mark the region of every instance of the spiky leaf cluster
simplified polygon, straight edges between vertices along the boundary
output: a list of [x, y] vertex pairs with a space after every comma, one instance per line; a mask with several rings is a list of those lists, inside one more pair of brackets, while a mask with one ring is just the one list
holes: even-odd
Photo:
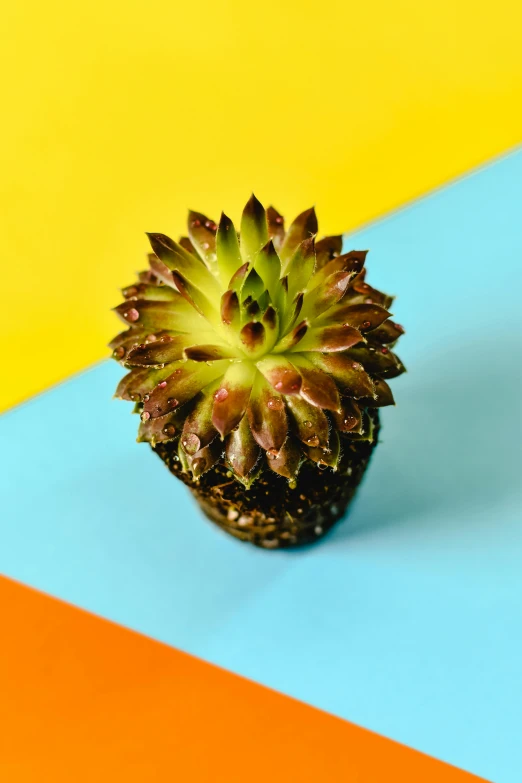
[[262, 469], [269, 469], [293, 481], [304, 459], [315, 461], [320, 468], [336, 468], [341, 448], [340, 433], [346, 438], [371, 438], [371, 419], [367, 410], [394, 403], [387, 380], [404, 372], [404, 367], [391, 348], [404, 330], [388, 317], [392, 298], [371, 287], [365, 280], [365, 251], [342, 252], [342, 236], [328, 236], [316, 241], [318, 227], [314, 208], [301, 213], [285, 231], [283, 218], [272, 206], [266, 210], [253, 195], [243, 210], [239, 235], [229, 217], [222, 213], [219, 225], [198, 212], [188, 213], [188, 236], [176, 242], [164, 234], [148, 234], [153, 251], [149, 256], [149, 269], [139, 274], [137, 281], [123, 290], [124, 302], [114, 309], [129, 328], [110, 342], [114, 358], [131, 371], [119, 382], [116, 396], [134, 402], [141, 417], [138, 440], [152, 443], [175, 441], [183, 468], [197, 478], [222, 459], [236, 478], [249, 486]]

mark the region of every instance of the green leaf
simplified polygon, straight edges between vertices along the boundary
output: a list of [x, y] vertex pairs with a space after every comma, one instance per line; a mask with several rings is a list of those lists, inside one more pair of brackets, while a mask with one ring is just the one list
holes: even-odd
[[298, 215], [288, 229], [281, 247], [280, 257], [283, 264], [293, 255], [299, 245], [305, 240], [317, 234], [318, 226], [315, 210], [313, 207]]
[[268, 354], [258, 361], [256, 366], [273, 388], [282, 394], [298, 394], [301, 386], [301, 377], [299, 373], [291, 363], [282, 355]]
[[211, 268], [215, 267], [216, 259], [216, 236], [217, 226], [215, 222], [201, 213], [190, 210], [188, 216], [188, 231], [191, 242], [204, 262]]
[[243, 416], [237, 428], [232, 431], [227, 438], [226, 443], [226, 458], [233, 470], [239, 477], [244, 478], [252, 471], [258, 459], [260, 452], [259, 447], [252, 435], [249, 425], [247, 417]]
[[182, 358], [184, 349], [191, 341], [191, 335], [173, 335], [175, 336], [166, 335], [162, 336], [159, 340], [146, 343], [142, 343], [130, 350], [125, 361], [125, 365], [139, 367], [161, 367], [167, 364]]
[[220, 277], [223, 288], [227, 288], [230, 280], [238, 269], [242, 266], [242, 262], [238, 239], [236, 231], [232, 221], [229, 217], [222, 213], [217, 234], [217, 264]]
[[173, 240], [164, 234], [156, 233], [148, 233], [148, 237], [155, 254], [170, 271], [177, 271], [181, 274], [196, 287], [205, 293], [212, 300], [220, 296], [221, 292], [218, 282], [214, 276], [203, 263]]
[[293, 429], [300, 440], [304, 443], [311, 447], [320, 447], [325, 448], [328, 446], [329, 430], [329, 423], [325, 414], [322, 409], [309, 403], [302, 397], [295, 395], [286, 398], [286, 403], [290, 412], [290, 418], [293, 425]]
[[151, 301], [145, 300], [127, 301], [117, 306], [114, 310], [125, 323], [134, 324], [151, 332], [162, 330], [182, 332], [195, 332], [203, 330], [207, 327], [207, 321], [176, 291], [176, 299], [172, 301]]
[[259, 275], [263, 282], [264, 287], [268, 290], [272, 303], [277, 301], [278, 290], [280, 285], [279, 281], [281, 274], [281, 263], [272, 240], [271, 240], [261, 248], [258, 253], [255, 260], [255, 270]]
[[340, 455], [340, 441], [338, 433], [336, 429], [332, 428], [330, 431], [329, 441], [327, 449], [322, 449], [318, 447], [307, 447], [306, 450], [309, 458], [317, 463], [320, 469], [332, 468], [335, 471], [337, 467]]
[[144, 404], [144, 411], [154, 418], [165, 414], [190, 400], [203, 388], [214, 380], [224, 375], [230, 363], [226, 360], [213, 362], [209, 365], [188, 360], [180, 363], [172, 372], [174, 365], [168, 365], [171, 374], [153, 389], [148, 399]]
[[240, 248], [242, 257], [244, 261], [253, 261], [257, 253], [268, 241], [268, 230], [265, 209], [253, 193], [243, 211], [241, 222], [240, 237]]
[[371, 378], [359, 362], [355, 361], [346, 354], [336, 353], [323, 354], [310, 352], [306, 354], [307, 358], [317, 367], [333, 378], [339, 386], [342, 392], [356, 399], [370, 397], [374, 396], [374, 386]]
[[268, 234], [270, 239], [273, 240], [274, 247], [278, 250], [281, 246], [285, 236], [284, 219], [283, 217], [274, 207], [270, 206], [266, 211], [268, 227]]
[[212, 418], [213, 423], [223, 439], [239, 423], [245, 412], [248, 404], [255, 375], [255, 367], [249, 362], [235, 362], [230, 364], [223, 378], [220, 386], [214, 394], [214, 400]]
[[340, 409], [340, 397], [335, 383], [329, 376], [319, 369], [302, 354], [292, 354], [292, 362], [297, 368], [302, 378], [302, 382], [300, 390], [300, 395], [309, 402], [318, 407], [335, 411]]
[[252, 435], [260, 446], [267, 451], [271, 449], [279, 450], [287, 437], [287, 419], [283, 397], [272, 388], [259, 371], [256, 375], [247, 410], [248, 418]]
[[301, 453], [301, 449], [297, 441], [289, 434], [284, 443], [278, 452], [266, 451], [266, 457], [269, 468], [273, 471], [289, 479], [293, 479], [297, 475], [302, 458]]
[[298, 351], [312, 351], [329, 352], [344, 351], [363, 341], [364, 339], [360, 332], [352, 327], [339, 325], [340, 326], [324, 326], [309, 329], [306, 333], [301, 341], [288, 349], [293, 352]]

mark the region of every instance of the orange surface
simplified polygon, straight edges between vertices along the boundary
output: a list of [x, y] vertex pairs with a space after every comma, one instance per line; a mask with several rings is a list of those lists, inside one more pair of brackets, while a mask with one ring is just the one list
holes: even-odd
[[0, 616], [4, 633], [0, 647], [0, 780], [9, 783], [70, 783], [116, 781], [147, 783], [154, 781], [241, 783], [272, 781], [375, 783], [441, 783], [466, 783], [480, 779], [185, 654], [0, 577]]

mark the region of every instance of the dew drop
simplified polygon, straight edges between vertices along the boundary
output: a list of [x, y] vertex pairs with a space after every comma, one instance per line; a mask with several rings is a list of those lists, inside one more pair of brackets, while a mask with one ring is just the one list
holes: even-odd
[[373, 347], [369, 347], [368, 351], [369, 350], [371, 352], [375, 352], [375, 348]]
[[146, 402], [150, 399], [150, 395], [149, 394], [145, 394], [143, 398], [143, 401]]
[[208, 242], [203, 242], [201, 245], [202, 249], [207, 250], [208, 250], [210, 246]]
[[390, 350], [386, 347], [384, 345], [381, 349], [381, 353], [383, 354], [387, 354], [389, 351]]
[[137, 322], [140, 316], [138, 311], [136, 308], [132, 308], [128, 310], [128, 311], [124, 313], [124, 318], [131, 322]]
[[361, 371], [362, 370], [362, 366], [361, 364], [357, 362], [353, 362], [352, 364], [352, 368], [357, 371]]
[[349, 415], [344, 418], [343, 423], [344, 426], [349, 429], [353, 428], [357, 422], [357, 418], [353, 415]]
[[370, 286], [366, 283], [362, 283], [361, 285], [360, 283], [360, 288], [363, 290], [368, 290]]
[[141, 400], [141, 395], [138, 393], [131, 393], [129, 396], [132, 401], [136, 402], [140, 402]]
[[174, 375], [180, 375], [182, 373], [182, 369], [181, 368], [177, 368], [174, 372]]
[[164, 434], [170, 437], [174, 436], [176, 431], [175, 426], [171, 424], [167, 424], [162, 430]]
[[366, 304], [373, 304], [373, 299], [369, 297], [370, 298], [366, 298], [365, 301]]
[[272, 410], [281, 410], [284, 406], [283, 401], [279, 398], [271, 397], [267, 402], [267, 407]]
[[275, 217], [275, 223], [280, 225], [281, 224], [283, 223], [283, 217], [279, 215]]
[[187, 454], [194, 455], [200, 449], [201, 443], [199, 438], [196, 433], [188, 433], [183, 436], [181, 441], [183, 447]]
[[312, 426], [312, 422], [307, 420], [305, 421], [304, 422], [304, 426], [308, 428], [311, 428]]
[[274, 386], [277, 390], [279, 390], [283, 388], [283, 384], [282, 381], [278, 381]]
[[367, 320], [362, 323], [362, 328], [366, 329], [370, 328], [371, 324], [371, 321]]
[[318, 466], [320, 470], [325, 470], [328, 466], [328, 465], [325, 461], [321, 460], [318, 461]]
[[238, 517], [239, 515], [239, 511], [235, 508], [231, 508], [230, 507], [227, 513], [227, 519], [231, 521], [235, 521]]
[[193, 460], [192, 465], [193, 471], [199, 472], [199, 471], [204, 469], [205, 465], [205, 460], [202, 456]]
[[207, 220], [205, 223], [205, 227], [214, 232], [217, 230], [217, 227], [216, 223], [210, 220]]
[[197, 218], [192, 221], [192, 226], [195, 227], [200, 227], [201, 225], [201, 221]]
[[155, 342], [157, 339], [156, 335], [152, 334], [151, 334], [147, 336], [146, 341], [149, 342]]
[[227, 389], [223, 387], [219, 388], [214, 394], [214, 400], [217, 402], [222, 402], [226, 400], [228, 398], [229, 394]]
[[317, 435], [312, 435], [312, 436], [306, 439], [306, 443], [310, 446], [315, 447], [319, 446], [320, 441]]
[[125, 355], [125, 348], [122, 346], [120, 346], [115, 349], [114, 348], [113, 354], [114, 358], [118, 359], [122, 359]]
[[299, 389], [299, 385], [300, 384], [295, 383], [291, 384], [290, 389], [292, 391], [297, 391]]
[[149, 420], [151, 416], [149, 412], [147, 411], [145, 411], [141, 413], [141, 420], [144, 422]]
[[179, 405], [179, 401], [177, 399], [173, 398], [168, 398], [167, 403], [171, 408], [177, 407]]
[[158, 384], [158, 388], [165, 388], [167, 386], [167, 382], [165, 381], [163, 381]]
[[278, 456], [279, 452], [277, 449], [273, 448], [267, 450], [267, 455], [269, 459], [274, 459]]

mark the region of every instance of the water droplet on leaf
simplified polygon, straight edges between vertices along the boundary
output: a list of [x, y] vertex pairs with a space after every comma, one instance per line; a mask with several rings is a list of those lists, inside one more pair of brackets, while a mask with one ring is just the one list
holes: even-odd
[[132, 308], [125, 312], [124, 314], [124, 318], [131, 322], [137, 322], [140, 316], [139, 312], [136, 308]]
[[158, 384], [158, 388], [165, 388], [167, 386], [167, 382], [165, 381], [163, 381]]
[[222, 387], [216, 391], [214, 395], [214, 399], [218, 402], [222, 402], [228, 398], [229, 394], [227, 389], [223, 387]]
[[192, 463], [192, 467], [195, 472], [199, 472], [203, 470], [205, 466], [205, 459], [201, 457], [194, 459]]
[[179, 405], [179, 401], [177, 399], [173, 398], [168, 398], [167, 403], [170, 407], [176, 407]]
[[140, 417], [143, 422], [145, 422], [150, 419], [151, 416], [149, 412], [147, 411], [145, 411], [141, 413], [141, 417]]
[[182, 437], [182, 445], [187, 454], [193, 455], [199, 450], [201, 445], [200, 440], [196, 433], [188, 433]]
[[273, 448], [267, 450], [267, 455], [269, 459], [274, 459], [278, 456], [279, 452], [277, 449]]
[[312, 422], [307, 420], [305, 421], [304, 422], [304, 426], [308, 428], [311, 428], [312, 426]]
[[366, 329], [370, 328], [371, 324], [371, 322], [367, 320], [362, 323], [362, 328]]
[[281, 410], [284, 406], [284, 405], [283, 401], [279, 398], [271, 397], [267, 402], [267, 407], [272, 410]]
[[122, 359], [125, 355], [125, 349], [122, 345], [113, 350], [113, 356], [117, 359]]
[[170, 424], [167, 424], [163, 429], [163, 433], [168, 436], [171, 437], [175, 435], [176, 430], [174, 425]]

